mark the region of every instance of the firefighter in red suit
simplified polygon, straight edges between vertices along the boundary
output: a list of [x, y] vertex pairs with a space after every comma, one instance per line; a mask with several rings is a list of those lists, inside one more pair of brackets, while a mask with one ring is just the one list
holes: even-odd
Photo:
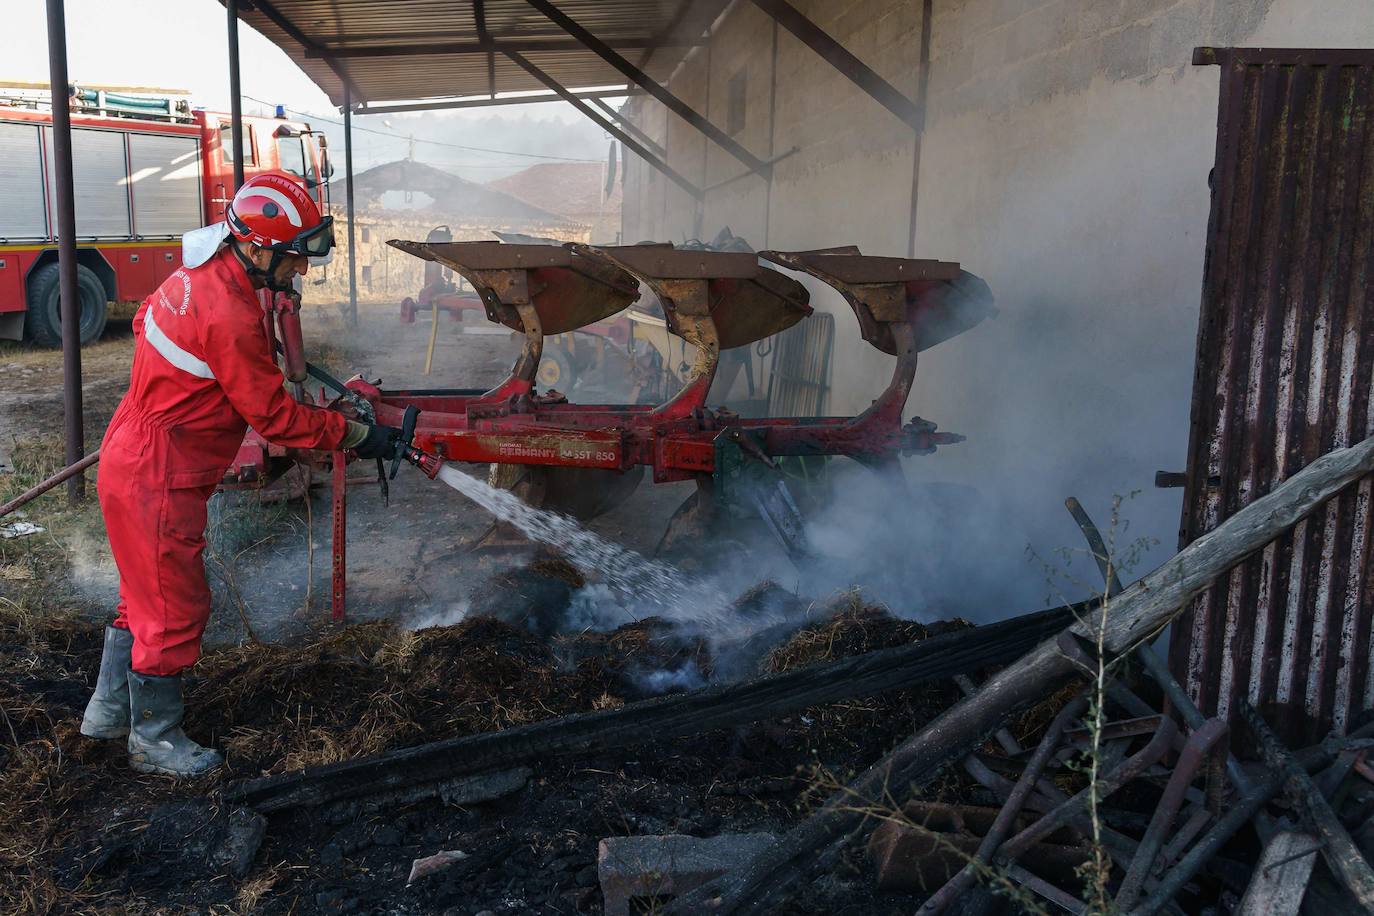
[[327, 256], [333, 244], [331, 218], [322, 216], [302, 185], [284, 175], [264, 174], [246, 181], [227, 208], [226, 222], [185, 234], [182, 265], [144, 302], [134, 318], [135, 349], [129, 390], [113, 417], [102, 444], [98, 494], [120, 582], [116, 619], [107, 629], [100, 673], [80, 731], [98, 739], [128, 736], [129, 761], [136, 770], [180, 776], [201, 775], [224, 762], [220, 752], [197, 745], [183, 731], [182, 673], [198, 659], [211, 602], [202, 560], [208, 501], [237, 451], [249, 425], [271, 443], [289, 447], [332, 450], [351, 447], [362, 458], [391, 457], [400, 431], [351, 421], [339, 413], [300, 404], [286, 393], [265, 329], [257, 290], [290, 291], [296, 274], [305, 275], [310, 258]]

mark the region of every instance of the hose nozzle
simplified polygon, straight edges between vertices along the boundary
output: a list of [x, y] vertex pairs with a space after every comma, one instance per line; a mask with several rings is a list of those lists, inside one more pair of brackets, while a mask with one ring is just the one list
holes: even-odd
[[431, 479], [435, 479], [444, 461], [438, 457], [424, 452], [412, 445], [420, 411], [418, 407], [411, 405], [406, 408], [402, 422], [401, 435], [396, 454], [393, 458], [389, 476], [392, 480], [396, 477], [402, 460], [413, 464]]

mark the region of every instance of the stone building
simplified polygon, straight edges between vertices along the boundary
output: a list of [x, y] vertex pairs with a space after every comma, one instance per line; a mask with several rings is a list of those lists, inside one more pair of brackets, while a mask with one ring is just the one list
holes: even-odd
[[[397, 302], [416, 293], [422, 284], [423, 262], [386, 244], [389, 239], [424, 240], [432, 229], [441, 225], [448, 226], [455, 241], [496, 241], [495, 231], [516, 232], [571, 241], [590, 241], [591, 226], [540, 208], [501, 191], [412, 160], [398, 160], [356, 174], [354, 181], [356, 227], [358, 300], [365, 302]], [[348, 229], [342, 182], [336, 181], [330, 187], [338, 246], [334, 260], [312, 280], [321, 281], [311, 294], [319, 301], [347, 301], [349, 293], [347, 258]]]
[[601, 164], [578, 162], [537, 163], [512, 175], [489, 182], [487, 187], [507, 194], [578, 224], [589, 226], [590, 242], [615, 245], [620, 239], [623, 186], [614, 172], [607, 177], [607, 167]]

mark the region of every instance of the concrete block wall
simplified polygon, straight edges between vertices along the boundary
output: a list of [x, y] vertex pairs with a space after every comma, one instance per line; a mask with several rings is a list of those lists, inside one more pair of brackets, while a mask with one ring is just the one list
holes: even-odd
[[933, 118], [970, 111], [994, 114], [1044, 102], [1054, 94], [1086, 91], [1096, 78], [1118, 81], [1182, 73], [1190, 64], [1191, 48], [1202, 43], [1237, 43], [1260, 27], [1274, 0], [969, 0], [934, 4], [930, 103]]
[[[1363, 0], [1002, 0], [986, 11], [986, 0], [934, 4], [930, 112], [923, 148], [916, 249], [926, 255], [955, 260], [989, 280], [1002, 312], [996, 320], [924, 354], [911, 400], [912, 409], [970, 437], [960, 456], [933, 455], [929, 473], [998, 491], [999, 516], [1033, 521], [1007, 537], [1043, 546], [1079, 545], [1058, 500], [1074, 494], [1102, 516], [1114, 494], [1128, 496], [1122, 512], [1132, 523], [1123, 543], [1151, 539], [1133, 571], [1143, 574], [1175, 550], [1182, 491], [1153, 488], [1154, 471], [1183, 469], [1210, 197], [1207, 180], [1215, 158], [1218, 70], [1190, 65], [1193, 46], [1374, 47], [1374, 10]], [[980, 59], [979, 47], [1003, 42], [1007, 58], [959, 76], [960, 58]], [[1007, 23], [1025, 32], [1014, 44]]]
[[[908, 464], [910, 476], [974, 485], [987, 498], [1011, 548], [1031, 542], [1043, 553], [1080, 540], [1060, 501], [1072, 493], [1101, 515], [1112, 495], [1139, 492], [1122, 510], [1134, 523], [1129, 536], [1156, 540], [1138, 562], [1142, 573], [1173, 550], [1181, 495], [1151, 488], [1155, 469], [1180, 470], [1184, 459], [1215, 135], [1218, 73], [1190, 65], [1193, 46], [1374, 47], [1374, 11], [1368, 0], [934, 0], [927, 122], [920, 166], [915, 256], [955, 260], [989, 281], [1002, 309], [999, 318], [923, 354], [909, 408], [970, 440]], [[709, 72], [711, 119], [725, 124], [725, 85], [740, 66], [748, 72], [747, 124], [739, 138], [759, 157], [801, 147], [775, 167], [771, 182], [748, 178], [708, 194], [704, 204], [626, 189], [626, 238], [710, 237], [725, 223], [758, 247], [797, 248], [856, 243], [869, 254], [905, 255], [909, 246], [913, 132], [784, 30], [777, 30], [776, 67], [771, 66], [772, 22], [750, 3], [740, 3], [677, 77], [701, 100], [702, 71]], [[922, 5], [912, 0], [809, 0], [795, 5], [898, 88], [915, 97]], [[826, 288], [809, 282], [816, 307], [837, 313], [830, 411], [858, 413], [887, 381], [892, 361], [860, 341], [846, 305]], [[654, 101], [636, 100], [643, 123], [668, 138], [674, 162], [697, 163], [687, 176], [708, 184], [744, 170], [726, 152], [707, 145]], [[770, 124], [767, 92], [775, 93]]]
[[[875, 220], [868, 240], [875, 253], [901, 254], [906, 252], [913, 132], [752, 4], [743, 3], [723, 22], [707, 48], [701, 48], [685, 62], [671, 84], [673, 91], [723, 129], [727, 121], [728, 81], [742, 69], [746, 74], [746, 126], [735, 139], [762, 160], [795, 147], [800, 150], [774, 166], [770, 200], [768, 181], [759, 176], [744, 176], [748, 167], [655, 102], [640, 95], [627, 107], [643, 130], [661, 144], [667, 138], [669, 163], [701, 188], [736, 179], [707, 193], [700, 214], [689, 196], [639, 161], [627, 172], [624, 239], [682, 240], [700, 234], [709, 239], [725, 224], [757, 246], [820, 246], [834, 237], [831, 225], [855, 223], [854, 211], [871, 211], [876, 196], [891, 213], [891, 219]], [[920, 4], [887, 0], [811, 0], [794, 4], [905, 92], [914, 93], [919, 50]], [[848, 191], [855, 172], [863, 172], [872, 193]], [[886, 226], [893, 219], [903, 227], [899, 237], [892, 237]], [[893, 182], [906, 190], [892, 195]]]

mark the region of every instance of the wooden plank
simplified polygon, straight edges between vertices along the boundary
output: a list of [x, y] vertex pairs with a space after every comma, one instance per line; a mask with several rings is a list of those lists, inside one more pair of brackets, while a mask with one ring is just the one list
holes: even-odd
[[1317, 857], [1318, 839], [1312, 834], [1293, 831], [1284, 831], [1275, 835], [1266, 845], [1257, 863], [1255, 872], [1237, 911], [1237, 916], [1297, 916]]
[[1269, 766], [1285, 774], [1285, 793], [1303, 820], [1321, 840], [1320, 850], [1332, 872], [1367, 912], [1374, 912], [1374, 870], [1365, 859], [1327, 801], [1308, 774], [1246, 699], [1242, 697], [1238, 702], [1239, 711], [1257, 738], [1262, 755]]
[[[1051, 638], [993, 677], [974, 695], [955, 705], [830, 799], [810, 817], [781, 838], [773, 848], [741, 868], [680, 897], [669, 906], [668, 913], [714, 912], [715, 916], [745, 912], [771, 912], [808, 873], [824, 847], [866, 827], [860, 800], [885, 798], [891, 793], [925, 785], [946, 765], [967, 756], [1015, 710], [1027, 706], [1063, 684], [1077, 669]], [[1108, 650], [1122, 655], [1154, 637], [1217, 577], [1306, 517], [1347, 486], [1374, 471], [1374, 440], [1374, 436], [1357, 445], [1326, 454], [1192, 543], [1166, 563], [1069, 628], [1070, 634], [1091, 639], [1101, 627]]]

